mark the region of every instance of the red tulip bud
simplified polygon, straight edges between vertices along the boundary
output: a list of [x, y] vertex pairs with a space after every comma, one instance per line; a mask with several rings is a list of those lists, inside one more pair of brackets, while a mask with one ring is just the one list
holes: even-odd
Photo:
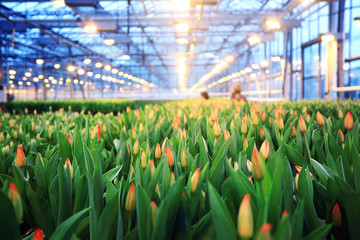
[[128, 192], [125, 205], [125, 209], [128, 211], [134, 211], [136, 208], [136, 190], [134, 184], [132, 183]]
[[299, 127], [300, 131], [304, 133], [305, 132], [307, 131], [307, 127], [305, 123], [305, 122], [301, 116], [299, 118]]
[[165, 153], [169, 167], [173, 167], [174, 165], [174, 158], [173, 153], [170, 147], [171, 146], [167, 146], [165, 152]]
[[13, 205], [15, 212], [16, 217], [19, 223], [21, 221], [23, 213], [23, 209], [21, 199], [17, 188], [15, 184], [14, 183], [10, 183], [9, 190], [9, 197]]
[[97, 138], [98, 142], [101, 136], [101, 127], [99, 122], [95, 128], [94, 128], [92, 133], [91, 136], [91, 140], [93, 140], [97, 133]]
[[65, 163], [64, 166], [65, 169], [68, 167], [70, 171], [71, 177], [73, 180], [73, 168], [69, 158], [67, 158]]
[[43, 235], [43, 233], [41, 229], [35, 229], [34, 234], [32, 240], [44, 240]]
[[336, 203], [332, 211], [332, 217], [333, 225], [336, 227], [340, 227], [342, 223], [342, 218], [340, 209], [338, 203]]
[[16, 156], [15, 161], [15, 165], [20, 168], [24, 167], [25, 165], [26, 167], [26, 160], [22, 147], [22, 145], [19, 145], [17, 148]]
[[72, 146], [72, 142], [70, 136], [68, 135], [66, 135], [66, 137], [70, 144], [70, 146]]
[[191, 180], [191, 191], [194, 192], [195, 192], [199, 182], [200, 174], [200, 168], [197, 168], [195, 172], [193, 174]]
[[243, 199], [240, 206], [238, 216], [238, 233], [242, 240], [243, 239], [249, 239], [252, 237], [253, 233], [253, 218], [251, 208], [250, 199], [250, 195], [246, 194]]
[[353, 129], [354, 125], [353, 118], [350, 112], [348, 112], [345, 117], [344, 122], [344, 126], [346, 130], [349, 130]]
[[230, 138], [230, 134], [228, 130], [226, 129], [225, 128], [224, 135], [224, 139], [226, 142], [228, 138], [229, 139]]
[[338, 132], [340, 135], [340, 137], [343, 144], [345, 142], [345, 138], [343, 133], [341, 129], [339, 129]]
[[271, 237], [271, 233], [272, 225], [270, 223], [266, 223], [264, 224], [260, 227], [255, 239], [258, 240], [269, 240], [273, 239]]

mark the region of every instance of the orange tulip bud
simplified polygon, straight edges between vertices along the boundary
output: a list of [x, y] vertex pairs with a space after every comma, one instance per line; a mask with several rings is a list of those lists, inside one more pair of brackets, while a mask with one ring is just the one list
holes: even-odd
[[26, 160], [22, 147], [22, 145], [19, 145], [17, 148], [16, 156], [15, 161], [15, 165], [20, 168], [24, 167], [25, 165], [26, 167]]
[[264, 122], [266, 117], [266, 114], [264, 110], [262, 110], [261, 113], [261, 121]]
[[188, 166], [188, 158], [184, 149], [182, 149], [181, 154], [181, 162], [183, 168], [184, 166], [184, 168]]
[[254, 126], [257, 126], [258, 124], [259, 123], [257, 114], [254, 108], [252, 108], [251, 113], [251, 119]]
[[324, 118], [322, 114], [318, 111], [317, 110], [316, 119], [317, 121], [319, 126], [324, 126], [325, 124]]
[[155, 151], [155, 158], [158, 159], [161, 157], [162, 151], [161, 153], [161, 148], [159, 143], [157, 143]]
[[226, 129], [225, 128], [224, 135], [224, 139], [226, 142], [228, 138], [229, 139], [230, 138], [230, 134], [228, 130]]
[[200, 168], [197, 168], [195, 172], [193, 174], [191, 180], [191, 192], [195, 192], [199, 182], [200, 176]]
[[221, 130], [219, 125], [218, 120], [215, 120], [214, 124], [213, 125], [213, 129], [215, 137], [219, 137], [221, 134]]
[[211, 109], [210, 119], [213, 121], [215, 121], [217, 119], [218, 111], [215, 106], [214, 104]]
[[340, 107], [338, 114], [339, 119], [342, 119], [343, 117], [343, 112], [341, 108]]
[[136, 190], [134, 184], [132, 183], [128, 192], [125, 204], [125, 209], [128, 211], [134, 211], [136, 208]]
[[272, 225], [270, 223], [266, 223], [264, 224], [260, 227], [255, 239], [258, 240], [269, 240], [273, 239], [271, 237], [271, 233]]
[[151, 203], [152, 220], [152, 226], [154, 226], [156, 217], [157, 209], [156, 203], [153, 201]]
[[132, 150], [132, 154], [134, 155], [137, 155], [139, 150], [139, 142], [137, 139], [133, 146]]
[[180, 126], [180, 119], [178, 115], [175, 115], [174, 118], [172, 125], [173, 126], [173, 130], [176, 131], [177, 131]]
[[241, 131], [241, 133], [246, 134], [247, 132], [247, 121], [246, 116], [242, 118]]
[[99, 122], [95, 128], [94, 128], [92, 133], [91, 136], [91, 140], [93, 140], [97, 133], [97, 138], [98, 142], [101, 136], [101, 127]]
[[43, 233], [41, 229], [35, 229], [34, 234], [32, 240], [44, 240]]
[[243, 150], [246, 151], [248, 147], [248, 142], [246, 138], [244, 138], [243, 146]]
[[299, 118], [299, 128], [302, 133], [306, 132], [307, 131], [307, 127], [305, 123], [305, 122], [301, 116]]
[[147, 160], [145, 151], [143, 150], [142, 149], [141, 158], [140, 156], [140, 161], [142, 168], [145, 168], [147, 164]]
[[263, 140], [264, 138], [264, 130], [261, 126], [260, 131], [260, 139]]
[[174, 172], [171, 172], [170, 181], [170, 186], [172, 186], [175, 182]]
[[151, 109], [149, 113], [148, 118], [150, 121], [153, 120], [155, 113], [153, 109]]
[[254, 147], [251, 159], [252, 164], [253, 168], [253, 170], [252, 172], [254, 177], [257, 181], [261, 181], [263, 179], [265, 172], [265, 167], [262, 160], [261, 160], [260, 156], [256, 147]]
[[[300, 173], [300, 172], [302, 169], [303, 168], [299, 166], [295, 166], [296, 171], [299, 173]], [[313, 176], [311, 172], [310, 171], [310, 176], [313, 181]], [[307, 171], [307, 170], [306, 169], [306, 171]]]
[[105, 134], [107, 131], [107, 127], [105, 123], [103, 123], [102, 126], [102, 130]]
[[340, 227], [342, 223], [342, 218], [340, 209], [338, 203], [336, 203], [332, 211], [332, 217], [333, 225], [336, 227]]
[[150, 165], [151, 173], [151, 177], [152, 177], [155, 171], [154, 160], [150, 160]]
[[281, 116], [280, 115], [277, 121], [278, 128], [279, 130], [283, 130], [284, 128], [284, 124], [283, 120]]
[[126, 108], [126, 113], [130, 113], [130, 107], [128, 105]]
[[242, 240], [243, 239], [249, 239], [252, 237], [253, 233], [253, 218], [251, 208], [250, 199], [250, 195], [246, 194], [243, 199], [240, 206], [238, 216], [238, 233]]
[[23, 214], [23, 209], [21, 199], [17, 188], [15, 184], [14, 183], [10, 183], [9, 190], [9, 197], [13, 205], [15, 212], [16, 217], [19, 223], [21, 221]]
[[137, 136], [136, 130], [133, 128], [132, 127], [131, 135], [133, 140], [135, 140]]
[[271, 117], [269, 117], [269, 123], [271, 126], [273, 122], [273, 118]]
[[338, 132], [339, 135], [340, 133], [340, 137], [343, 144], [345, 142], [345, 138], [343, 133], [341, 129], [339, 129]]
[[291, 131], [291, 136], [294, 137], [296, 136], [297, 131], [293, 125]]
[[169, 167], [173, 167], [174, 165], [174, 158], [173, 153], [170, 147], [171, 146], [167, 146], [165, 152], [165, 156], [166, 156]]
[[69, 158], [67, 158], [65, 163], [64, 166], [65, 169], [68, 167], [70, 171], [71, 177], [73, 180], [73, 168]]
[[265, 140], [262, 144], [261, 149], [260, 147], [260, 152], [261, 152], [263, 157], [265, 158], [263, 159], [267, 159], [269, 155], [269, 144], [267, 140]]
[[353, 129], [354, 125], [353, 118], [350, 112], [348, 112], [345, 117], [344, 122], [344, 126], [346, 130], [349, 130]]
[[72, 146], [72, 142], [70, 136], [68, 135], [66, 135], [66, 137], [70, 144], [70, 146]]

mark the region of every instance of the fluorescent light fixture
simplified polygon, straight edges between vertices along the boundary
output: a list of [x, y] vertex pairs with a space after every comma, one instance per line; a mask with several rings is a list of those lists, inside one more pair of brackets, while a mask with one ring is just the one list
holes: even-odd
[[115, 40], [110, 38], [109, 39], [105, 39], [104, 42], [106, 45], [110, 46], [114, 44], [115, 42]]
[[36, 64], [40, 65], [44, 64], [44, 60], [42, 59], [36, 59]]
[[84, 31], [88, 33], [93, 33], [97, 31], [97, 26], [93, 23], [89, 23], [91, 22], [87, 23], [84, 25]]
[[90, 64], [91, 63], [91, 59], [89, 58], [87, 58], [83, 60], [84, 64]]
[[234, 60], [234, 56], [230, 55], [226, 57], [225, 60], [227, 62], [233, 62]]
[[114, 68], [110, 71], [114, 74], [117, 74], [118, 73], [118, 69]]
[[32, 74], [30, 72], [26, 72], [24, 75], [27, 77], [31, 77]]
[[335, 39], [334, 35], [330, 34], [323, 34], [325, 35], [321, 35], [321, 40], [324, 42], [328, 42], [336, 40]]
[[176, 27], [176, 31], [179, 32], [185, 32], [189, 31], [189, 25], [186, 23], [177, 23], [175, 27]]
[[97, 68], [101, 68], [102, 67], [102, 63], [98, 62], [96, 63], [95, 64], [96, 69]]
[[91, 77], [92, 75], [93, 77], [93, 72], [87, 72], [87, 76]]
[[181, 45], [187, 45], [189, 42], [187, 38], [177, 38], [177, 43]]
[[67, 71], [72, 72], [74, 72], [75, 71], [75, 67], [71, 65], [70, 65], [67, 67]]
[[256, 36], [250, 36], [248, 39], [249, 44], [251, 45], [255, 45], [259, 43], [260, 43], [261, 40], [260, 37], [255, 35]]
[[58, 69], [62, 66], [59, 64], [54, 64], [54, 68], [57, 69]]
[[269, 62], [266, 60], [262, 60], [260, 63], [260, 65], [264, 68], [269, 66]]
[[281, 25], [279, 21], [275, 19], [270, 19], [265, 21], [265, 25], [270, 29], [273, 30], [277, 30], [281, 28]]
[[83, 75], [85, 73], [84, 69], [80, 69], [82, 68], [78, 69], [78, 73], [79, 75]]
[[12, 69], [10, 70], [9, 71], [10, 76], [11, 75], [15, 75], [16, 73], [16, 71]]
[[109, 65], [105, 65], [104, 68], [106, 71], [110, 71], [111, 70], [111, 66]]
[[271, 57], [271, 59], [272, 62], [277, 62], [281, 61], [281, 57], [279, 56], [275, 56]]
[[63, 0], [52, 0], [51, 3], [53, 6], [58, 8], [61, 7], [65, 6], [65, 1]]

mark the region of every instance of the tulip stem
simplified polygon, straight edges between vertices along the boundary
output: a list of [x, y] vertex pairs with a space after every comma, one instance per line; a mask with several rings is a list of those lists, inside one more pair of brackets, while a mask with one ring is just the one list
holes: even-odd
[[309, 160], [309, 164], [311, 161], [311, 156], [309, 146], [306, 135], [305, 131], [304, 133], [305, 143], [307, 149]]
[[133, 215], [131, 211], [129, 214], [128, 225], [127, 234], [130, 232], [132, 224], [132, 215]]

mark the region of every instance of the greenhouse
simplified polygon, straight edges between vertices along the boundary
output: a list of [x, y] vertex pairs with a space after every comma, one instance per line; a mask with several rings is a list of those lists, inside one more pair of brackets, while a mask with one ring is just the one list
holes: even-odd
[[360, 233], [360, 86], [360, 0], [0, 0], [0, 239], [8, 240], [145, 239], [217, 239], [266, 240], [359, 239]]

